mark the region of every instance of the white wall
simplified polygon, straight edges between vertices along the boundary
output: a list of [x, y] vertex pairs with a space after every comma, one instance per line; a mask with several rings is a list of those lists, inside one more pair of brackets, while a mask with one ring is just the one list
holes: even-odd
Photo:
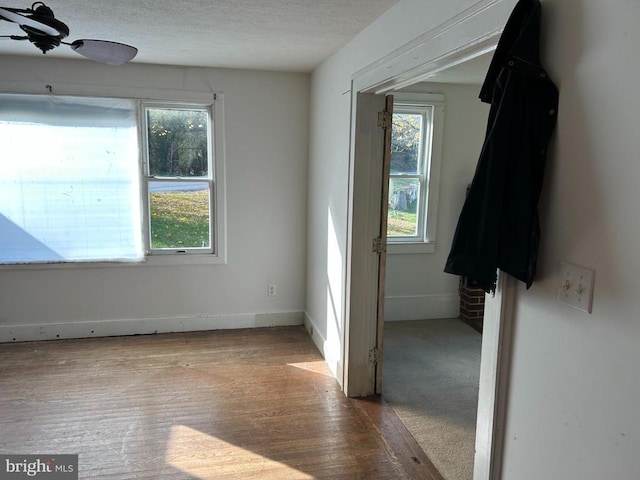
[[445, 1], [402, 0], [341, 49], [313, 72], [311, 80], [311, 112], [309, 161], [308, 252], [306, 321], [313, 329], [313, 338], [323, 353], [331, 369], [341, 382], [343, 350], [342, 337], [345, 326], [345, 291], [349, 180], [349, 142], [351, 99], [351, 80], [355, 73], [427, 31], [439, 25], [474, 3], [474, 0]]
[[434, 253], [408, 254], [387, 254], [385, 310], [385, 321], [441, 318], [457, 318], [459, 313], [458, 277], [443, 272], [444, 267], [465, 196], [467, 185], [471, 182], [482, 146], [485, 132], [489, 106], [478, 99], [480, 85], [423, 83], [405, 88], [406, 92], [441, 93], [445, 95], [444, 127], [437, 223], [437, 241]]
[[[640, 290], [637, 276], [640, 271], [640, 226], [638, 208], [640, 201], [640, 138], [638, 125], [640, 70], [638, 59], [640, 4], [632, 1], [548, 0], [543, 3], [544, 34], [543, 49], [548, 71], [560, 89], [559, 121], [549, 160], [541, 208], [542, 237], [539, 279], [530, 290], [518, 289], [504, 469], [506, 479], [530, 480], [543, 478], [593, 480], [638, 478], [640, 470], [640, 385], [638, 370], [640, 363]], [[556, 302], [559, 262], [563, 260], [595, 269], [595, 294], [591, 316]]]
[[[227, 197], [227, 225], [228, 263], [224, 265], [172, 266], [125, 266], [57, 268], [0, 268], [0, 339], [43, 338], [106, 334], [256, 326], [272, 324], [302, 323], [305, 297], [306, 263], [306, 201], [309, 101], [309, 75], [249, 71], [169, 67], [130, 64], [119, 67], [104, 66], [93, 62], [36, 58], [3, 57], [0, 73], [0, 91], [38, 87], [43, 93], [45, 83], [54, 86], [73, 84], [94, 90], [98, 94], [118, 89], [171, 89], [186, 92], [220, 92], [224, 93]], [[267, 297], [267, 284], [277, 284], [277, 297]]]

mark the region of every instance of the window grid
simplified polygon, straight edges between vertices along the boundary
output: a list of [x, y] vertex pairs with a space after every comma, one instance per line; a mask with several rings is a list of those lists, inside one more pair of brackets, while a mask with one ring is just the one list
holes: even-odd
[[[397, 208], [398, 202], [397, 195], [394, 191], [394, 184], [399, 181], [412, 181], [417, 187], [417, 191], [415, 203], [415, 220], [409, 222], [405, 221], [399, 226], [388, 229], [388, 243], [419, 243], [426, 242], [428, 238], [427, 226], [428, 222], [426, 213], [428, 210], [429, 180], [432, 144], [433, 116], [434, 105], [422, 103], [394, 103], [394, 115], [407, 115], [420, 116], [421, 120], [419, 135], [420, 144], [417, 152], [416, 173], [393, 172], [393, 167], [390, 176], [388, 225], [398, 224], [397, 216], [409, 217], [414, 212], [402, 212]], [[413, 234], [406, 231], [413, 224]], [[409, 187], [406, 191], [413, 191]]]
[[[151, 255], [215, 253], [216, 249], [215, 234], [215, 178], [213, 144], [213, 116], [211, 106], [198, 104], [154, 103], [143, 103], [142, 113], [144, 161], [143, 166], [144, 193], [143, 203], [147, 221], [144, 233], [146, 254]], [[206, 135], [206, 169], [204, 173], [191, 171], [187, 172], [159, 171], [152, 164], [149, 113], [155, 111], [166, 112], [170, 115], [174, 113], [195, 112], [206, 113], [206, 124], [204, 128]], [[163, 209], [161, 214], [159, 205], [173, 203], [172, 210]], [[177, 149], [183, 151], [196, 149], [192, 146], [187, 148]], [[165, 217], [173, 217], [173, 223]]]

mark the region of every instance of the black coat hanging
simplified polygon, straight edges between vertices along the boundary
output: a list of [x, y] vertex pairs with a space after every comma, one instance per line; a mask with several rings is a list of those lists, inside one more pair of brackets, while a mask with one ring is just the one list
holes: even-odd
[[480, 100], [491, 104], [485, 138], [474, 176], [460, 216], [444, 271], [464, 277], [469, 285], [481, 288], [487, 292], [495, 290], [498, 269], [531, 286], [535, 274], [540, 231], [538, 219], [537, 206], [542, 184], [547, 148], [556, 123], [559, 92], [540, 63], [539, 46], [541, 7], [539, 0], [520, 0], [515, 7], [500, 38], [480, 93]]

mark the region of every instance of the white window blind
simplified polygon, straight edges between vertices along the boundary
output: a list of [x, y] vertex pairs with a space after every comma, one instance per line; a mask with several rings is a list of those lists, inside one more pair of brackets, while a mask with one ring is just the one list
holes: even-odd
[[138, 139], [136, 105], [132, 100], [31, 95], [0, 95], [0, 263], [66, 262], [73, 261], [132, 261], [143, 258], [141, 222]]

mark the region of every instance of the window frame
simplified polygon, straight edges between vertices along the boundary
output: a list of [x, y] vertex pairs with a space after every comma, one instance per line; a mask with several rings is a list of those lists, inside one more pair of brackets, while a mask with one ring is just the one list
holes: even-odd
[[[216, 197], [215, 192], [216, 188], [215, 153], [213, 146], [215, 142], [215, 131], [213, 115], [213, 104], [207, 104], [176, 102], [157, 102], [141, 101], [139, 107], [139, 124], [141, 132], [141, 151], [142, 173], [141, 178], [142, 212], [144, 228], [143, 237], [145, 256], [162, 255], [201, 255], [206, 254], [213, 255], [217, 250], [215, 227], [216, 211], [215, 213]], [[151, 175], [150, 168], [147, 112], [148, 108], [184, 110], [203, 110], [207, 112], [207, 127], [208, 175], [204, 177], [159, 176]], [[201, 248], [194, 247], [180, 248], [152, 248], [151, 243], [151, 207], [149, 187], [150, 183], [159, 180], [174, 183], [207, 183], [209, 187], [209, 234], [210, 246]]]
[[437, 241], [437, 219], [444, 123], [445, 103], [445, 98], [443, 94], [427, 93], [415, 93], [401, 92], [394, 94], [394, 113], [409, 113], [428, 112], [423, 115], [422, 139], [421, 143], [420, 160], [421, 168], [419, 174], [390, 174], [389, 182], [393, 178], [415, 178], [420, 177], [421, 193], [418, 203], [418, 230], [415, 236], [387, 236], [387, 253], [394, 254], [434, 253]]
[[[139, 226], [143, 239], [144, 257], [138, 261], [118, 261], [102, 260], [77, 262], [73, 261], [49, 263], [17, 263], [0, 265], [0, 270], [29, 270], [79, 268], [130, 267], [142, 265], [155, 266], [175, 266], [227, 264], [227, 239], [225, 131], [224, 126], [224, 96], [223, 92], [203, 91], [196, 91], [156, 88], [118, 87], [111, 88], [107, 94], [91, 86], [62, 84], [51, 86], [47, 84], [47, 92], [43, 93], [41, 84], [25, 83], [15, 88], [1, 89], [0, 94], [27, 94], [42, 95], [47, 93], [58, 96], [108, 98], [118, 98], [135, 101], [137, 110], [139, 146], [138, 163], [139, 172], [141, 221]], [[210, 110], [211, 175], [215, 183], [210, 198], [212, 206], [210, 222], [212, 251], [203, 252], [199, 251], [186, 255], [178, 250], [163, 254], [151, 253], [146, 250], [147, 241], [145, 238], [150, 218], [145, 201], [147, 193], [147, 183], [144, 177], [146, 160], [146, 132], [140, 118], [144, 113], [143, 104], [197, 106], [207, 106]]]

